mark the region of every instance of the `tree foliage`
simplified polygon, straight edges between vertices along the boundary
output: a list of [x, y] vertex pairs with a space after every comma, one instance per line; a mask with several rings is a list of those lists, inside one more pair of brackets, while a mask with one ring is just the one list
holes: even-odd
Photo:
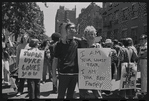
[[44, 18], [43, 11], [41, 11], [39, 6], [34, 2], [2, 2], [2, 28], [9, 29], [7, 30], [13, 33], [17, 36], [19, 34], [24, 34], [25, 32], [32, 36], [38, 36], [39, 34], [43, 34], [44, 32], [44, 27], [43, 20]]

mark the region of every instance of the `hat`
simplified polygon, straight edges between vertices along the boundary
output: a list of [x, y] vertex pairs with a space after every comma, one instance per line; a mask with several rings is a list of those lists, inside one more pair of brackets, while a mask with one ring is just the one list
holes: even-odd
[[106, 39], [105, 44], [107, 44], [112, 43], [111, 39]]
[[147, 39], [147, 35], [143, 34], [144, 35], [141, 35], [140, 39]]
[[39, 41], [38, 39], [31, 39], [29, 45], [29, 47], [36, 47], [38, 45]]

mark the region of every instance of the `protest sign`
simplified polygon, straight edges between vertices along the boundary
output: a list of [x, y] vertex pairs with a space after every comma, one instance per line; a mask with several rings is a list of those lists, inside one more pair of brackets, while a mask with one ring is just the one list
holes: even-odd
[[22, 49], [20, 53], [19, 68], [18, 77], [21, 78], [36, 79], [41, 79], [42, 77], [43, 68], [44, 56], [44, 51], [38, 50], [39, 51], [32, 50], [28, 50]]
[[109, 52], [112, 50], [108, 48], [81, 48], [79, 49], [78, 50], [78, 57], [79, 73], [79, 89], [85, 89], [102, 90], [110, 90], [112, 89], [111, 78], [111, 58], [109, 56]]
[[122, 66], [121, 74], [120, 87], [121, 91], [123, 89], [136, 89], [136, 84], [137, 70], [137, 65], [133, 63], [128, 63], [130, 64], [126, 63], [122, 63], [121, 68]]

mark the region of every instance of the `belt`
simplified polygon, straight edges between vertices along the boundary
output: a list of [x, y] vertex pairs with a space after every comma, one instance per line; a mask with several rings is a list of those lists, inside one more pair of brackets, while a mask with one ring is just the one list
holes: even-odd
[[61, 75], [78, 75], [78, 73], [58, 73]]

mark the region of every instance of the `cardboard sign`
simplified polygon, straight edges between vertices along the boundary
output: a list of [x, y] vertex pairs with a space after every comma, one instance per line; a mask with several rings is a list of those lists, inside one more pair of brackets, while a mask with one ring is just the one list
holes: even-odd
[[79, 72], [79, 89], [84, 89], [101, 90], [110, 90], [112, 89], [111, 78], [111, 57], [109, 57], [109, 52], [112, 50], [108, 48], [81, 48], [79, 49], [78, 50], [78, 56]]
[[43, 68], [44, 58], [44, 51], [38, 50], [39, 51], [32, 50], [28, 50], [22, 49], [20, 53], [19, 68], [18, 77], [21, 78], [36, 79], [41, 79], [42, 77]]
[[120, 87], [121, 91], [123, 89], [136, 89], [136, 84], [137, 70], [137, 65], [133, 63], [128, 63], [130, 64], [126, 63], [122, 63], [121, 68], [122, 66], [121, 77], [120, 83]]

